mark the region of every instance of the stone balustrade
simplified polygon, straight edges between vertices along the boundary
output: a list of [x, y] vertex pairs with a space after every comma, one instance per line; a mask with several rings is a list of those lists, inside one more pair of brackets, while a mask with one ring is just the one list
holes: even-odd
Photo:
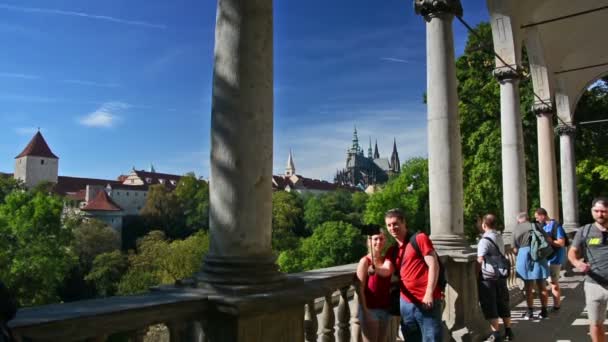
[[[169, 336], [168, 341], [206, 341], [204, 330], [205, 318], [208, 314], [209, 300], [207, 291], [188, 288], [153, 291], [143, 295], [106, 298], [22, 309], [11, 323], [15, 335], [22, 341], [105, 341], [111, 334], [122, 333], [127, 334], [131, 341], [143, 341], [149, 327], [158, 324], [163, 324], [168, 328]], [[334, 341], [360, 341], [360, 324], [358, 318], [358, 301], [353, 284], [355, 276], [356, 263], [288, 275], [294, 281], [303, 282], [307, 290], [307, 301], [301, 313], [304, 323], [304, 341]], [[508, 283], [512, 298], [512, 304], [519, 303], [521, 283], [515, 276], [515, 256], [508, 247], [506, 256], [512, 261], [513, 269]], [[392, 324], [393, 340], [399, 323], [396, 319]]]

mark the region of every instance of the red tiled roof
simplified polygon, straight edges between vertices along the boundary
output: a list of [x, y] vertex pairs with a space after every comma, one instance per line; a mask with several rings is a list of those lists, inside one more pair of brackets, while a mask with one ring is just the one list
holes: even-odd
[[39, 131], [38, 131], [31, 140], [25, 148], [15, 159], [20, 158], [26, 156], [32, 156], [45, 157], [49, 158], [60, 159], [55, 155], [53, 154], [42, 135]]
[[122, 211], [122, 209], [115, 203], [112, 200], [107, 194], [104, 190], [100, 190], [94, 199], [90, 200], [85, 207], [80, 210], [87, 211]]
[[113, 186], [120, 184], [119, 182], [112, 180], [97, 179], [63, 176], [58, 176], [58, 181], [54, 188], [54, 192], [60, 195], [66, 195], [71, 193], [73, 194], [85, 189], [87, 185], [101, 186], [105, 186], [109, 184]]

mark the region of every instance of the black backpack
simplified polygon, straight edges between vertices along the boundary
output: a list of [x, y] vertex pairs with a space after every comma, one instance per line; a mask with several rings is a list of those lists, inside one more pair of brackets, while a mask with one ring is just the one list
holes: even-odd
[[484, 259], [484, 263], [491, 266], [494, 273], [484, 272], [485, 268], [482, 268], [482, 275], [483, 279], [489, 280], [506, 279], [510, 276], [511, 268], [511, 264], [508, 258], [506, 258], [504, 254], [502, 254], [498, 246], [491, 238], [487, 237], [482, 238], [489, 241], [493, 245], [495, 249], [498, 254], [492, 255], [487, 255], [483, 256]]

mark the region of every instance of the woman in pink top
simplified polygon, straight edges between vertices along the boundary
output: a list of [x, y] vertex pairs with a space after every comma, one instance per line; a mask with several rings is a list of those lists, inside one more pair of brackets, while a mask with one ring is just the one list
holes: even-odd
[[369, 236], [368, 241], [368, 247], [369, 253], [360, 259], [357, 269], [358, 286], [357, 287], [360, 302], [359, 317], [363, 340], [365, 342], [385, 342], [387, 337], [388, 329], [388, 324], [390, 316], [388, 312], [389, 302], [389, 295], [392, 270], [392, 264], [388, 258], [385, 258], [382, 252], [385, 245], [385, 234], [381, 229], [379, 234]]

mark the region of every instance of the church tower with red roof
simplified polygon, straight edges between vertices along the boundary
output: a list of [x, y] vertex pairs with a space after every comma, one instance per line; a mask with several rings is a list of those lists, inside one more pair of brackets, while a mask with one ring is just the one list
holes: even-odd
[[30, 188], [35, 186], [42, 182], [48, 182], [57, 183], [58, 179], [58, 158], [51, 150], [39, 130], [20, 154], [15, 157], [15, 167], [14, 178], [24, 181], [26, 187]]

